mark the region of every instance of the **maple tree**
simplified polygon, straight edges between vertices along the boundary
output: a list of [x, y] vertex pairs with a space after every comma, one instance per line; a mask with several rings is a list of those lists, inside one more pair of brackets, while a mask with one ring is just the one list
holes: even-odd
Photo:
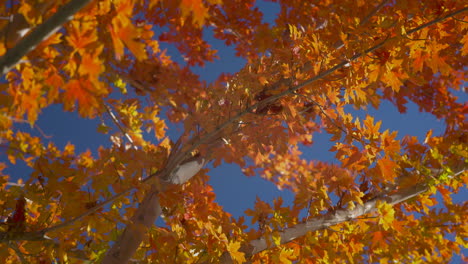
[[[279, 263], [404, 262], [425, 261], [435, 263], [445, 262], [466, 247], [466, 203], [454, 203], [451, 195], [465, 189], [467, 181], [467, 105], [457, 101], [454, 92], [464, 86], [468, 48], [468, 8], [463, 0], [416, 1], [277, 1], [281, 8], [273, 25], [262, 21], [262, 13], [251, 0], [193, 0], [171, 1], [111, 0], [87, 1], [13, 0], [0, 7], [1, 17], [0, 67], [4, 80], [1, 85], [0, 141], [6, 160], [0, 163], [2, 171], [25, 163], [33, 171], [26, 179], [15, 182], [4, 172], [0, 175], [2, 222], [0, 232], [0, 258], [6, 263], [86, 263], [91, 262], [114, 263], [244, 263]], [[247, 176], [258, 175], [295, 194], [292, 206], [284, 205], [281, 199], [271, 202], [258, 199], [253, 207], [245, 212], [253, 221], [245, 224], [244, 218], [234, 218], [215, 202], [215, 194], [208, 182], [208, 162], [216, 166], [225, 163], [237, 163]], [[108, 136], [112, 144], [81, 153], [71, 143], [60, 149], [35, 124], [43, 108], [60, 103], [65, 111], [77, 111], [82, 118], [103, 120], [97, 131]], [[403, 114], [409, 101], [444, 122], [447, 129], [439, 136], [428, 130], [423, 142], [413, 135], [397, 140], [397, 131], [381, 130], [381, 121], [370, 115], [360, 120], [353, 111], [377, 108], [384, 101], [390, 102]], [[202, 66], [221, 57], [202, 36], [206, 30], [236, 50], [236, 55], [245, 59], [247, 64], [235, 74], [223, 74], [211, 83], [203, 82], [193, 71], [193, 66]], [[332, 149], [338, 163], [304, 160], [298, 147], [313, 144], [313, 135], [320, 132], [331, 135]], [[178, 139], [169, 139], [168, 123], [179, 123], [184, 130]], [[174, 46], [185, 60], [181, 63], [171, 58], [161, 44]], [[154, 225], [159, 217], [165, 226]], [[30, 124], [29, 131], [18, 123]]]

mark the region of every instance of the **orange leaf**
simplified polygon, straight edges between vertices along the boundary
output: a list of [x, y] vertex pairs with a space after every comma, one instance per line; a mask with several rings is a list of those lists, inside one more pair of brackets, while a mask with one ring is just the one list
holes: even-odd
[[441, 50], [443, 50], [449, 47], [449, 45], [447, 44], [440, 44], [433, 41], [427, 47], [428, 50], [431, 51], [431, 55], [432, 55], [426, 62], [433, 72], [434, 73], [440, 72], [444, 75], [447, 75], [452, 69], [439, 54]]
[[123, 43], [114, 29], [114, 27], [109, 26], [108, 29], [111, 34], [112, 44], [113, 42], [115, 56], [117, 60], [120, 60], [122, 56], [124, 51], [124, 47]]
[[374, 233], [373, 234], [372, 239], [372, 243], [375, 247], [380, 248], [386, 248], [387, 246], [386, 241], [385, 243], [384, 235], [382, 231], [378, 231]]
[[110, 30], [116, 58], [120, 59], [124, 52], [123, 48], [124, 48], [123, 44], [125, 44], [129, 50], [133, 53], [138, 60], [143, 60], [147, 58], [147, 56], [145, 48], [145, 44], [139, 41], [140, 34], [135, 26], [129, 22], [122, 23], [122, 18], [115, 17], [112, 22], [112, 27], [108, 30]]
[[93, 33], [91, 29], [87, 30], [83, 29], [81, 29], [79, 21], [71, 20], [71, 25], [69, 29], [69, 36], [66, 37], [66, 39], [71, 46], [74, 47], [75, 51], [82, 53], [85, 53], [80, 51], [84, 49], [90, 44], [97, 41], [97, 36]]
[[464, 34], [464, 35], [461, 40], [461, 43], [463, 43], [463, 47], [462, 50], [461, 55], [464, 56], [468, 55], [468, 34]]
[[427, 213], [429, 212], [428, 206], [433, 206], [437, 204], [437, 202], [435, 198], [429, 198], [428, 195], [422, 195], [419, 200], [419, 201], [421, 204], [424, 212]]
[[361, 160], [362, 156], [363, 156], [362, 153], [357, 150], [357, 151], [354, 152], [350, 157], [343, 160], [343, 167], [348, 167], [353, 164]]
[[80, 75], [87, 75], [92, 79], [97, 79], [100, 73], [104, 72], [104, 67], [102, 61], [100, 61], [98, 56], [101, 52], [102, 48], [102, 45], [101, 48], [96, 51], [92, 54], [88, 53], [83, 54], [79, 68], [78, 72], [79, 70]]
[[442, 186], [437, 186], [438, 191], [440, 192], [446, 204], [452, 204], [452, 200], [451, 195], [453, 193]]
[[181, 5], [180, 3], [180, 8], [182, 12], [182, 17], [188, 17], [189, 13], [192, 13], [193, 17], [193, 21], [200, 26], [204, 25], [204, 21], [208, 16], [208, 10], [204, 5], [202, 0], [182, 0]]
[[64, 105], [67, 110], [72, 110], [75, 105], [75, 101], [77, 100], [79, 105], [78, 109], [80, 114], [85, 117], [93, 117], [99, 105], [94, 95], [89, 92], [93, 89], [92, 85], [90, 81], [86, 79], [82, 79], [76, 80], [76, 79], [71, 81], [65, 86]]
[[388, 181], [393, 182], [394, 182], [395, 176], [395, 169], [397, 166], [397, 164], [393, 161], [388, 158], [385, 157], [377, 161], [378, 167], [381, 173], [383, 178]]
[[365, 128], [367, 129], [366, 132], [369, 133], [369, 139], [373, 139], [377, 137], [379, 135], [379, 131], [382, 121], [378, 121], [378, 122], [374, 124], [374, 118], [371, 116], [367, 115], [366, 118], [363, 123], [364, 123]]
[[397, 132], [395, 131], [391, 133], [387, 130], [382, 134], [381, 138], [382, 142], [382, 147], [386, 153], [386, 154], [390, 154], [392, 157], [400, 152], [400, 144], [399, 140], [395, 140], [396, 136], [397, 136]]

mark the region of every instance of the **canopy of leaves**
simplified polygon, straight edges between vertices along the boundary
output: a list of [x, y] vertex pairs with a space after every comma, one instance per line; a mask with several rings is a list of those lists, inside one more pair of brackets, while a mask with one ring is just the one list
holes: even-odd
[[[109, 262], [114, 257], [124, 263], [131, 259], [139, 263], [325, 263], [445, 262], [467, 245], [467, 203], [454, 203], [451, 195], [467, 188], [467, 107], [453, 93], [465, 92], [468, 48], [468, 7], [463, 0], [391, 1], [336, 0], [320, 1], [277, 0], [280, 10], [272, 24], [264, 22], [264, 15], [253, 0], [111, 0], [87, 1], [11, 0], [0, 9], [0, 61], [3, 77], [0, 86], [0, 143], [2, 148], [0, 167], [0, 259], [7, 263], [74, 263]], [[187, 176], [190, 180], [182, 184], [171, 184], [171, 178], [189, 157], [200, 157], [216, 166], [223, 163], [237, 163], [247, 176], [258, 175], [296, 195], [292, 205], [284, 205], [281, 199], [257, 202], [244, 213], [253, 220], [245, 224], [243, 217], [236, 219], [215, 202], [215, 193], [207, 181], [209, 170], [205, 168]], [[52, 105], [59, 105], [67, 112], [77, 111], [82, 118], [99, 120], [98, 133], [103, 133], [110, 141], [85, 152], [76, 152], [73, 143], [60, 148], [35, 124], [43, 110]], [[445, 123], [446, 130], [438, 136], [430, 130], [423, 141], [411, 136], [398, 137], [398, 131], [380, 129], [383, 121], [369, 115], [358, 119], [356, 111], [378, 108], [382, 102], [390, 102], [402, 115], [410, 102]], [[222, 57], [203, 36], [209, 31], [217, 39], [234, 48], [237, 56], [246, 60], [245, 66], [235, 74], [223, 74], [211, 83], [203, 82], [192, 69]], [[304, 159], [299, 148], [313, 144], [316, 132], [331, 135], [331, 150], [338, 163]], [[127, 259], [108, 250], [115, 243], [132, 243]], [[30, 175], [14, 175], [15, 168], [30, 167]], [[133, 241], [121, 241], [126, 232], [142, 235]], [[176, 50], [183, 60], [173, 59], [164, 47]], [[179, 124], [183, 131], [169, 132], [170, 123]], [[161, 218], [165, 226], [153, 225], [156, 218]], [[154, 211], [144, 211], [147, 204], [154, 204]], [[70, 6], [79, 11], [69, 16]]]

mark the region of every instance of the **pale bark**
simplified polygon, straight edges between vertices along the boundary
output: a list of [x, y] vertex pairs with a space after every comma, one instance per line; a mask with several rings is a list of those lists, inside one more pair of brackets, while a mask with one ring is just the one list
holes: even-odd
[[[154, 223], [161, 213], [158, 198], [158, 191], [154, 187], [146, 195], [136, 212], [118, 240], [114, 244], [104, 259], [103, 263], [127, 263], [138, 248], [148, 230]], [[377, 201], [381, 200], [393, 204], [405, 201], [425, 191], [426, 186], [416, 186], [412, 188], [401, 190], [391, 195], [370, 201], [351, 210], [339, 210], [327, 215], [311, 219], [306, 222], [284, 230], [281, 234], [281, 242], [286, 243], [311, 231], [319, 230], [329, 226], [348, 221], [362, 215], [376, 210], [375, 206]], [[42, 41], [55, 32], [78, 11], [92, 0], [72, 0], [51, 17], [25, 37], [13, 48], [8, 51], [0, 60], [1, 75], [3, 75], [18, 63], [29, 51], [33, 49]], [[346, 60], [302, 83], [288, 90], [268, 98], [263, 103], [269, 103], [275, 101], [327, 76], [351, 62], [385, 45], [388, 39], [361, 53], [358, 53]], [[193, 144], [185, 153], [189, 153], [202, 144], [206, 144], [215, 134], [232, 124], [243, 116], [255, 110], [260, 104], [254, 104], [222, 124], [215, 130]], [[250, 256], [268, 248], [265, 239], [261, 238], [250, 242], [249, 246], [243, 248], [245, 253]], [[407, 32], [409, 34], [467, 10], [468, 7], [422, 25]], [[31, 239], [44, 239], [45, 231], [32, 234]], [[175, 167], [167, 168], [166, 176], [170, 176]], [[190, 172], [194, 175], [185, 175], [182, 180], [186, 181], [197, 173]], [[183, 163], [175, 158], [177, 166]], [[4, 237], [5, 240], [12, 240]]]
[[[357, 205], [353, 210], [337, 210], [325, 215], [318, 216], [307, 221], [286, 229], [280, 233], [281, 240], [281, 244], [289, 242], [299, 237], [303, 236], [308, 232], [320, 230], [338, 224], [356, 219], [359, 217], [377, 210], [376, 205], [379, 201], [391, 204], [395, 204], [403, 202], [424, 192], [428, 189], [426, 186], [421, 185], [417, 185], [410, 188], [401, 190], [394, 194], [377, 198], [367, 202], [362, 205]], [[250, 240], [251, 252], [245, 252], [245, 254], [252, 255], [269, 248], [264, 237], [251, 241]], [[269, 241], [273, 241], [271, 237]], [[269, 246], [274, 247], [274, 244]]]
[[159, 204], [158, 191], [153, 187], [146, 196], [138, 208], [131, 221], [109, 251], [107, 253], [102, 263], [111, 263], [116, 264], [123, 263], [121, 264], [127, 263], [136, 251], [143, 240], [147, 232], [152, 226], [161, 213], [161, 209]]
[[[387, 39], [360, 53], [357, 53], [349, 59], [345, 60], [307, 80], [287, 90], [267, 98], [262, 101], [252, 105], [234, 115], [228, 120], [218, 126], [215, 130], [196, 140], [190, 143], [188, 149], [185, 149], [184, 154], [169, 160], [170, 168], [165, 168], [168, 173], [164, 176], [169, 177], [174, 170], [182, 163], [182, 159], [186, 153], [190, 153], [199, 147], [200, 145], [209, 143], [215, 136], [221, 134], [227, 127], [232, 125], [245, 115], [253, 112], [262, 104], [268, 104], [276, 101], [281, 98], [294, 93], [298, 90], [319, 80], [327, 76], [369, 53], [374, 51], [384, 46], [390, 39]], [[291, 237], [314, 230], [318, 230], [327, 226], [345, 221], [342, 217], [351, 217], [345, 214], [357, 214], [359, 211], [353, 212], [342, 211], [339, 212], [340, 217], [336, 216], [329, 219], [316, 219], [317, 222], [306, 224], [302, 224], [307, 228], [311, 228], [310, 230], [300, 231], [305, 228], [301, 226], [292, 227], [288, 234], [283, 234], [285, 241]], [[258, 240], [253, 241], [249, 246], [245, 246], [244, 249], [248, 248], [247, 255], [250, 256], [262, 250], [266, 249], [266, 241]], [[407, 32], [409, 34], [438, 22], [466, 11], [468, 7], [454, 12], [443, 17], [436, 19]], [[115, 245], [107, 254], [106, 260], [102, 264], [121, 263], [127, 263], [129, 259], [120, 258], [119, 261], [112, 262], [109, 256], [114, 251]], [[375, 207], [375, 203], [372, 205], [364, 205], [359, 215], [366, 213], [366, 210], [370, 210]], [[135, 251], [139, 246], [133, 245], [131, 249]], [[189, 180], [193, 175], [189, 177], [183, 177], [185, 181]], [[121, 237], [115, 244], [120, 244]], [[223, 258], [230, 259], [230, 257], [223, 255]], [[315, 224], [317, 229], [312, 229]], [[141, 204], [140, 207], [148, 205]], [[124, 232], [127, 232], [128, 226]], [[334, 223], [331, 221], [339, 221]], [[157, 217], [153, 220], [156, 221]], [[140, 241], [138, 245], [142, 242]]]
[[169, 184], [183, 184], [189, 180], [199, 172], [203, 168], [206, 163], [207, 159], [199, 155], [188, 159], [185, 159], [181, 162], [176, 162], [182, 160], [185, 155], [181, 151], [169, 159], [177, 161], [167, 167], [162, 171], [147, 178], [156, 178], [163, 179], [158, 189], [156, 185], [152, 185], [152, 189], [147, 193], [143, 201], [141, 202], [131, 220], [127, 225], [123, 232], [106, 254], [105, 258], [103, 259], [102, 264], [123, 264], [128, 263], [144, 239], [147, 232], [152, 226], [161, 214], [161, 209], [159, 203], [158, 195], [160, 191], [164, 191]]
[[[348, 209], [336, 210], [324, 215], [318, 216], [279, 232], [281, 239], [280, 244], [284, 244], [303, 236], [308, 232], [318, 231], [347, 221], [351, 221], [356, 219], [359, 217], [377, 210], [376, 206], [378, 202], [385, 202], [392, 205], [404, 202], [423, 193], [429, 189], [428, 185], [420, 184], [411, 187], [399, 190], [389, 195], [383, 194], [361, 205], [357, 205], [354, 209]], [[262, 251], [277, 246], [273, 243], [267, 243], [267, 241], [274, 241], [271, 236], [267, 238], [262, 237], [258, 239], [249, 241], [248, 244], [241, 247], [240, 251], [244, 253], [249, 257]], [[229, 264], [233, 263], [228, 252], [225, 252], [222, 257], [220, 263]], [[450, 177], [457, 177], [466, 171], [466, 168], [463, 164], [454, 171], [458, 171]], [[434, 170], [433, 173], [435, 177], [440, 174], [440, 171]]]

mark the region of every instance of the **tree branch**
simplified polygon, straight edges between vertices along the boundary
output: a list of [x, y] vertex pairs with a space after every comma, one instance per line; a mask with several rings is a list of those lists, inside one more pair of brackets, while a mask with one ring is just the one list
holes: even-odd
[[[361, 205], [357, 205], [354, 209], [350, 210], [343, 209], [334, 211], [327, 214], [318, 216], [279, 232], [281, 239], [280, 245], [290, 242], [299, 237], [306, 235], [307, 232], [322, 230], [341, 223], [357, 219], [359, 217], [377, 210], [376, 205], [379, 202], [385, 202], [394, 205], [408, 200], [423, 193], [429, 189], [428, 185], [419, 184], [408, 188], [402, 189], [393, 194], [388, 195], [383, 194]], [[267, 244], [267, 238], [263, 237], [258, 239], [250, 241], [248, 245], [241, 247], [241, 251], [246, 254], [247, 258], [264, 250], [275, 247], [274, 243]], [[225, 252], [222, 257], [223, 261], [222, 263], [232, 263], [232, 259], [229, 257], [229, 253]], [[451, 177], [455, 177], [463, 173], [467, 169], [461, 166], [460, 170]], [[268, 240], [273, 241], [271, 235]], [[433, 173], [438, 174], [435, 171]]]
[[107, 253], [102, 262], [104, 264], [109, 263], [114, 264], [127, 263], [139, 247], [139, 246], [147, 232], [152, 226], [161, 213], [162, 212], [159, 203], [158, 192], [154, 185], [137, 209], [130, 222], [126, 227], [123, 232], [112, 247]]
[[[127, 263], [139, 246], [144, 237], [147, 229], [151, 227], [161, 213], [158, 198], [159, 191], [153, 185], [152, 189], [148, 192], [121, 236], [107, 254], [103, 263]], [[49, 19], [24, 38], [12, 49], [0, 59], [0, 68], [3, 75], [21, 59], [25, 54], [31, 50], [49, 35], [53, 33], [75, 13], [92, 0], [72, 0]], [[351, 210], [339, 210], [327, 215], [318, 217], [283, 231], [281, 235], [283, 244], [310, 231], [319, 230], [335, 224], [350, 220], [375, 210], [375, 204], [380, 198], [368, 202]], [[201, 145], [208, 142], [230, 125], [234, 124], [241, 117], [254, 111], [260, 104], [260, 102], [248, 107], [217, 127], [214, 131], [192, 141], [188, 144], [188, 148], [180, 147], [181, 151], [172, 157], [171, 165], [143, 180], [145, 182], [159, 176], [169, 175], [183, 160], [187, 153], [190, 153]], [[262, 104], [273, 102], [333, 73], [353, 61], [384, 46], [391, 39], [387, 39], [364, 51], [355, 55], [348, 60], [344, 60], [330, 69], [326, 70], [296, 86], [263, 100]], [[64, 227], [83, 218], [131, 190], [130, 189], [114, 196], [76, 218], [56, 226], [36, 232], [12, 235], [6, 232], [0, 232], [0, 241], [23, 240], [46, 240], [45, 233]], [[427, 190], [427, 186], [414, 186], [413, 188], [405, 189], [386, 197], [384, 201], [394, 204], [407, 200]], [[422, 29], [468, 10], [467, 7], [407, 31], [408, 35]], [[250, 248], [246, 253], [251, 255], [267, 249], [266, 242], [264, 238], [251, 241]]]
[[12, 248], [15, 252], [19, 259], [22, 264], [24, 264], [28, 263], [25, 258], [23, 254], [19, 248], [15, 243], [16, 242], [13, 242], [9, 243], [10, 248]]
[[[348, 221], [353, 220], [363, 215], [376, 211], [376, 206], [377, 202], [385, 202], [393, 205], [398, 203], [403, 202], [424, 192], [429, 188], [424, 185], [417, 185], [410, 188], [404, 189], [394, 194], [373, 199], [361, 205], [357, 205], [354, 209], [350, 210], [343, 209], [334, 211], [322, 216], [315, 217], [305, 222], [280, 232], [281, 244], [289, 242], [299, 237], [303, 236], [308, 232], [320, 230]], [[250, 256], [272, 247], [275, 245], [268, 246], [264, 237], [256, 240], [250, 241], [250, 245], [251, 251], [245, 253]]]
[[[207, 143], [212, 138], [230, 125], [231, 125], [245, 115], [251, 113], [260, 106], [274, 102], [281, 98], [294, 93], [298, 90], [307, 86], [327, 76], [344, 67], [348, 64], [384, 46], [386, 43], [399, 37], [399, 36], [386, 39], [362, 52], [359, 52], [350, 58], [342, 61], [333, 67], [321, 72], [315, 76], [289, 89], [269, 97], [248, 107], [220, 125], [213, 131], [204, 135], [190, 145], [193, 145], [185, 152], [189, 153], [195, 150], [201, 145]], [[428, 22], [408, 31], [406, 35], [409, 35], [429, 26], [437, 23], [449, 18], [453, 17], [466, 11], [468, 11], [467, 7], [462, 9], [458, 10], [441, 17]], [[274, 86], [285, 81], [283, 78], [270, 86]]]
[[388, 0], [384, 0], [378, 4], [367, 16], [362, 19], [359, 25], [361, 26], [367, 23], [370, 19], [373, 16], [384, 6], [387, 4]]
[[135, 146], [134, 142], [130, 136], [127, 132], [127, 128], [126, 130], [120, 123], [118, 119], [112, 110], [112, 108], [108, 105], [105, 103], [103, 103], [104, 107], [105, 107], [106, 111], [109, 115], [114, 123], [133, 147], [135, 147]]
[[42, 24], [38, 26], [29, 34], [22, 39], [11, 49], [3, 56], [0, 59], [0, 76], [2, 76], [18, 63], [22, 57], [32, 50], [49, 36], [57, 31], [67, 21], [71, 20], [73, 15], [87, 5], [92, 0], [71, 0], [70, 2], [63, 6], [53, 15]]
[[[167, 166], [159, 175], [161, 177], [168, 177], [183, 161], [187, 154], [197, 149], [200, 145], [205, 144], [214, 139], [225, 129], [229, 126], [232, 125], [243, 116], [252, 112], [261, 104], [273, 102], [280, 98], [293, 93], [298, 90], [310, 84], [331, 74], [337, 70], [342, 68], [349, 63], [358, 59], [384, 46], [387, 42], [394, 38], [389, 38], [364, 51], [355, 55], [348, 60], [344, 60], [330, 69], [326, 70], [296, 86], [248, 107], [217, 127], [215, 130], [188, 142], [188, 148], [181, 147], [179, 152], [172, 156], [171, 160], [168, 161]], [[150, 192], [146, 195], [154, 199], [146, 198], [140, 205], [133, 219], [137, 220], [126, 227], [124, 232], [114, 245], [108, 252], [102, 264], [119, 263], [127, 263], [130, 258], [137, 249], [143, 238], [143, 236], [140, 231], [150, 227], [142, 219], [155, 222], [161, 212], [155, 192]], [[284, 237], [284, 241], [290, 241], [292, 237], [296, 237], [303, 233], [322, 228], [348, 220], [369, 212], [375, 209], [375, 201], [357, 207], [351, 211], [336, 211], [333, 216], [324, 216], [320, 219], [315, 219], [315, 222], [307, 222], [285, 231]], [[411, 193], [406, 194], [405, 191], [392, 195], [390, 198], [395, 203], [408, 199], [426, 190], [426, 187], [420, 187], [415, 190], [405, 190]], [[247, 253], [251, 255], [266, 249], [266, 240], [259, 239], [251, 242], [250, 246], [251, 250]], [[466, 8], [440, 18], [417, 27], [419, 30], [426, 27], [467, 10]], [[131, 240], [133, 245], [128, 245], [128, 249], [123, 248], [126, 243], [125, 239], [129, 239], [132, 235], [141, 240]], [[144, 208], [153, 209], [156, 211], [148, 211], [152, 216], [146, 218]], [[156, 173], [145, 179], [145, 181], [155, 177]], [[418, 31], [413, 29], [407, 32], [410, 34]], [[307, 231], [300, 231], [305, 227], [311, 229]], [[136, 226], [142, 229], [134, 228]]]
[[68, 226], [83, 219], [88, 216], [94, 213], [104, 206], [109, 204], [126, 194], [135, 188], [133, 187], [114, 195], [106, 200], [100, 203], [78, 216], [62, 223], [57, 225], [33, 232], [18, 233], [12, 234], [8, 232], [0, 232], [0, 242], [13, 241], [24, 240], [31, 241], [46, 240], [45, 234]]

